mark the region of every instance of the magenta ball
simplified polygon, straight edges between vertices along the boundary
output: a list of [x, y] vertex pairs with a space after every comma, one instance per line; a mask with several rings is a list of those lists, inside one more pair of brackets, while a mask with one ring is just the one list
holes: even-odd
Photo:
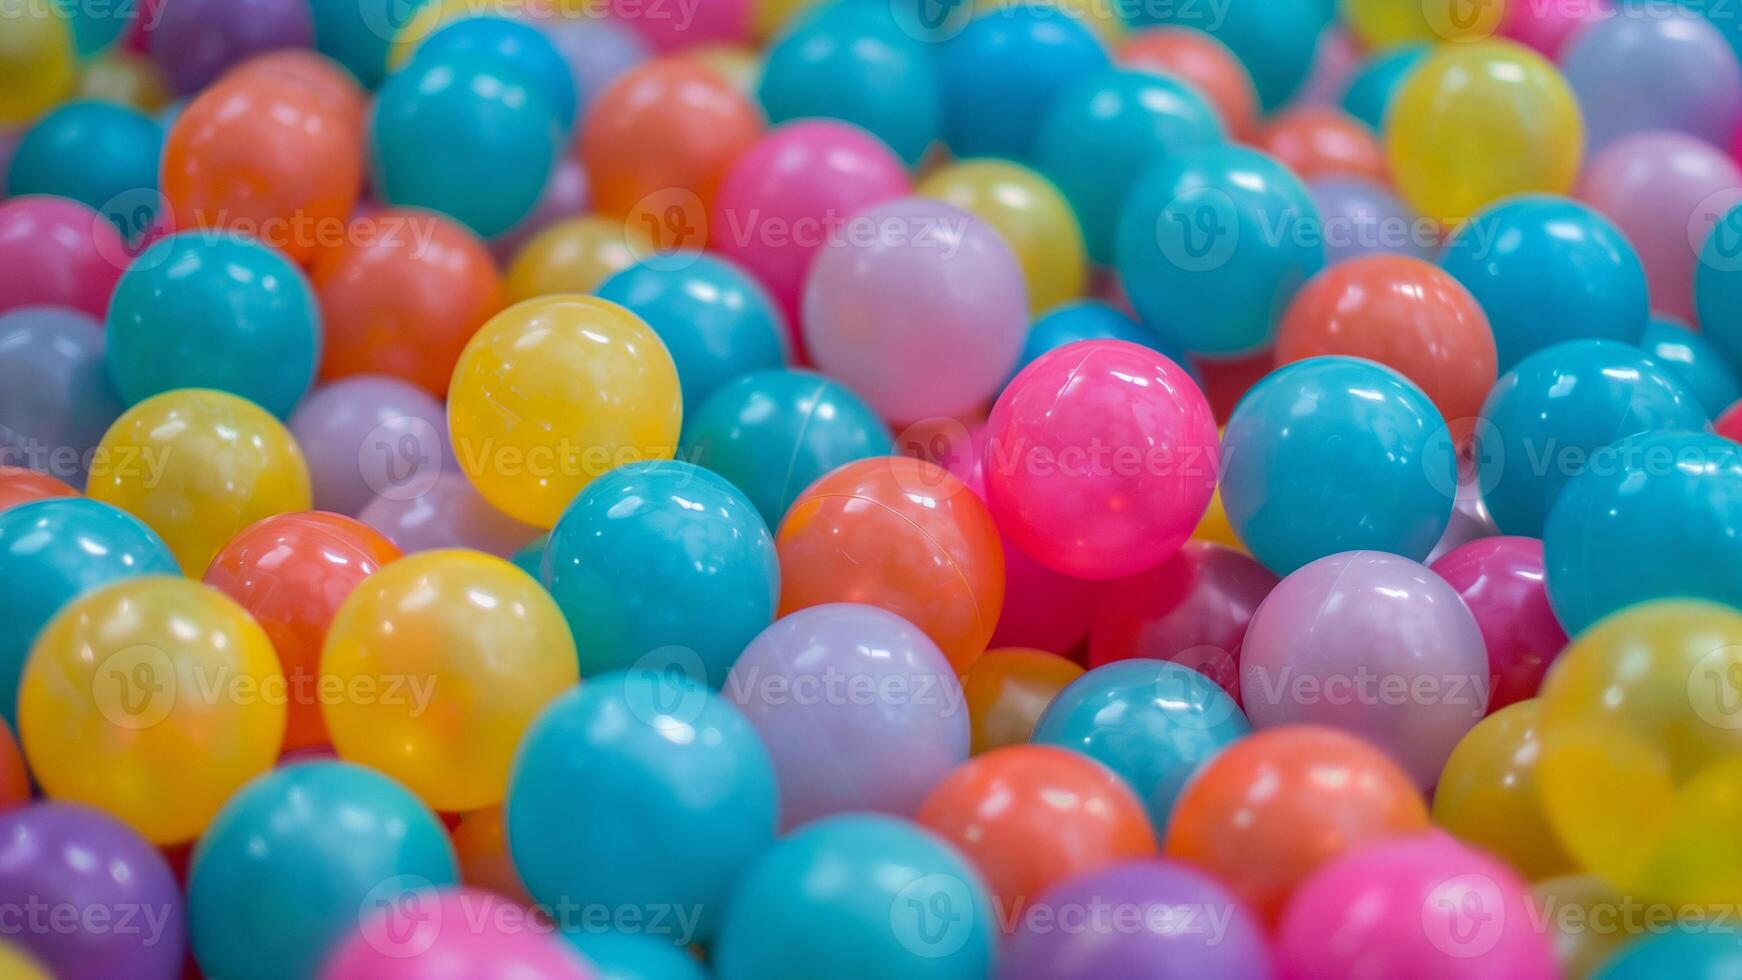
[[938, 417], [961, 417], [993, 398], [1018, 361], [1028, 329], [1027, 286], [1014, 256], [1002, 237], [977, 217], [942, 202], [910, 197], [877, 205], [847, 221], [842, 234], [818, 253], [806, 286], [803, 305], [804, 340], [815, 365], [860, 394], [881, 415], [898, 423]]
[[999, 527], [1020, 550], [1058, 572], [1087, 579], [1121, 578], [1155, 566], [1170, 557], [1189, 537], [1208, 506], [1216, 484], [1219, 442], [1213, 411], [1187, 370], [1148, 347], [1109, 340], [1078, 342], [1047, 353], [1022, 370], [999, 397], [989, 421], [984, 463], [988, 502]]
[[1559, 975], [1547, 931], [1535, 928], [1538, 912], [1531, 907], [1526, 885], [1507, 865], [1442, 833], [1432, 832], [1374, 843], [1355, 850], [1315, 873], [1297, 888], [1286, 905], [1276, 935], [1276, 956], [1283, 975], [1291, 977], [1413, 977], [1437, 980], [1551, 980]]
[[779, 783], [781, 823], [787, 828], [839, 812], [866, 811], [911, 817], [937, 782], [969, 756], [969, 718], [955, 672], [937, 646], [916, 627], [887, 610], [856, 604], [828, 604], [800, 610], [776, 621], [753, 640], [732, 667], [722, 693], [747, 715], [772, 755]]
[[100, 320], [105, 318], [111, 296], [122, 271], [132, 260], [113, 224], [93, 209], [70, 199], [44, 195], [29, 195], [0, 202], [0, 313], [31, 306], [57, 306], [78, 310]]
[[1563, 73], [1578, 99], [1585, 126], [1587, 154], [1596, 154], [1620, 136], [1648, 129], [1673, 130], [1697, 137], [1715, 146], [1725, 146], [1742, 118], [1742, 64], [1724, 35], [1706, 17], [1687, 9], [1627, 11], [1594, 24], [1572, 36], [1562, 54]]
[[1488, 662], [1479, 625], [1454, 588], [1422, 565], [1396, 555], [1367, 551], [1343, 553], [1316, 560], [1282, 579], [1252, 617], [1241, 653], [1241, 700], [1255, 729], [1294, 724], [1315, 724], [1345, 729], [1391, 754], [1424, 789], [1434, 786], [1455, 744], [1485, 715], [1488, 698]]
[[413, 891], [362, 920], [356, 932], [333, 953], [321, 975], [322, 980], [460, 980], [589, 980], [595, 975], [589, 965], [551, 928], [534, 920], [529, 911], [513, 900], [479, 889], [444, 889], [440, 891]]
[[1696, 317], [1692, 295], [1696, 259], [1715, 225], [1742, 197], [1742, 171], [1727, 154], [1702, 140], [1682, 133], [1651, 131], [1621, 137], [1588, 161], [1577, 190], [1577, 196], [1608, 216], [1635, 246], [1647, 274], [1652, 310], [1693, 322]]
[[359, 375], [330, 382], [316, 389], [292, 414], [289, 426], [308, 463], [315, 509], [355, 517], [378, 495], [411, 500], [432, 488], [447, 459], [445, 410], [439, 401], [419, 387], [385, 375]]
[[1551, 663], [1569, 641], [1552, 609], [1547, 595], [1543, 543], [1535, 538], [1504, 536], [1475, 540], [1458, 547], [1431, 564], [1430, 568], [1457, 591], [1478, 622], [1487, 652], [1491, 682], [1489, 712], [1535, 696]]
[[[1068, 576], [1051, 569], [1021, 551], [1007, 535], [1000, 534], [1005, 570], [1004, 602], [988, 648], [1022, 647], [1068, 655], [1089, 633], [1102, 583]], [[945, 457], [948, 469], [959, 477], [984, 501], [984, 428], [968, 435], [963, 449]]]
[[709, 0], [661, 3], [656, 0], [607, 0], [605, 7], [618, 22], [630, 25], [651, 47], [660, 52], [671, 52], [704, 45], [742, 43], [748, 36], [751, 21], [750, 0]]
[[1532, 48], [1551, 60], [1558, 59], [1566, 43], [1583, 25], [1601, 20], [1609, 15], [1612, 9], [1609, 0], [1585, 0], [1581, 3], [1564, 0], [1511, 0], [1507, 5], [1498, 31], [1499, 35]]

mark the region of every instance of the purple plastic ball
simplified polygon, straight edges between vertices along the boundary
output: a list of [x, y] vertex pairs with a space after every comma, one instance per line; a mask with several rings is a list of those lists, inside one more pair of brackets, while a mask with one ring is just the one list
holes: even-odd
[[61, 308], [27, 307], [0, 315], [0, 463], [45, 472], [76, 487], [83, 487], [91, 453], [124, 407], [111, 382], [104, 358], [104, 334], [99, 323], [81, 312]]
[[1319, 210], [1328, 265], [1367, 255], [1393, 254], [1429, 259], [1441, 233], [1435, 223], [1416, 214], [1389, 189], [1371, 180], [1350, 176], [1322, 177], [1308, 182], [1308, 190]]
[[1684, 9], [1622, 9], [1613, 16], [1597, 21], [1575, 34], [1561, 57], [1564, 74], [1578, 99], [1585, 126], [1587, 153], [1596, 154], [1617, 138], [1637, 131], [1656, 129], [1682, 132], [1727, 148], [1742, 116], [1742, 66], [1727, 39], [1705, 16]]
[[362, 374], [332, 382], [315, 390], [297, 409], [290, 419], [290, 428], [308, 462], [315, 508], [354, 517], [378, 496], [412, 500], [431, 489], [450, 456], [446, 449], [446, 421], [444, 407], [423, 389], [396, 378]]
[[313, 24], [308, 0], [161, 0], [149, 36], [149, 50], [177, 95], [190, 95], [208, 86], [227, 70], [253, 55], [272, 50], [313, 47]]

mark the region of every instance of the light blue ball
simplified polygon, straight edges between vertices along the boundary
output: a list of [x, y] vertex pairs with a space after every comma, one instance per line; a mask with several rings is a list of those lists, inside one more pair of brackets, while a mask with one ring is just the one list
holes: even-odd
[[0, 596], [0, 694], [0, 715], [16, 730], [19, 683], [31, 646], [41, 631], [65, 605], [87, 592], [123, 579], [146, 575], [182, 575], [178, 564], [158, 534], [135, 517], [112, 506], [82, 496], [34, 501], [0, 511], [0, 580], [7, 583]]
[[1202, 30], [1222, 41], [1251, 73], [1265, 112], [1275, 111], [1292, 97], [1311, 72], [1324, 30], [1334, 18], [1334, 4], [1307, 0], [1240, 0], [1223, 3], [1187, 0], [1130, 0], [1120, 6], [1132, 27], [1165, 24]]
[[1742, 397], [1742, 387], [1723, 354], [1707, 337], [1688, 328], [1684, 323], [1666, 316], [1656, 316], [1651, 320], [1640, 342], [1641, 350], [1668, 369], [1689, 388], [1709, 415], [1716, 418]]
[[1348, 551], [1376, 549], [1422, 562], [1449, 524], [1458, 482], [1456, 450], [1440, 415], [1422, 390], [1390, 368], [1370, 361], [1346, 357], [1316, 357], [1282, 367], [1259, 382], [1236, 407], [1224, 434], [1220, 493], [1232, 527], [1257, 559], [1280, 577], [1322, 557]]
[[1051, 351], [1077, 342], [1089, 340], [1118, 340], [1141, 345], [1156, 350], [1182, 366], [1187, 365], [1183, 355], [1178, 350], [1170, 350], [1154, 334], [1108, 303], [1096, 300], [1083, 300], [1057, 307], [1039, 317], [1030, 327], [1020, 356], [1012, 377], [1033, 361]]
[[541, 91], [556, 114], [559, 123], [565, 131], [572, 129], [578, 112], [576, 84], [567, 62], [543, 32], [534, 26], [499, 16], [470, 16], [450, 22], [428, 37], [417, 49], [413, 61], [428, 59], [452, 60], [476, 57], [494, 60], [503, 67], [524, 73]]
[[[79, 201], [115, 222], [120, 233], [129, 240], [155, 224], [164, 129], [158, 121], [130, 107], [107, 102], [80, 100], [65, 103], [39, 118], [22, 134], [6, 176], [6, 190], [11, 197], [46, 193]], [[143, 216], [134, 212], [144, 206]]]
[[57, 0], [56, 5], [66, 17], [72, 28], [77, 52], [82, 59], [101, 53], [115, 44], [127, 30], [138, 13], [136, 0], [112, 0], [106, 3], [90, 3], [77, 0]]
[[550, 536], [548, 532], [538, 536], [510, 557], [510, 561], [535, 579], [541, 579], [543, 558]]
[[1197, 92], [1178, 80], [1152, 72], [1114, 68], [1088, 76], [1062, 92], [1041, 124], [1036, 149], [1037, 168], [1058, 185], [1072, 206], [1082, 227], [1089, 256], [1100, 264], [1112, 263], [1120, 210], [1132, 186], [1160, 158], [1186, 150], [1209, 147], [1223, 140], [1223, 127], [1214, 109]]
[[387, 72], [387, 58], [391, 43], [400, 30], [429, 0], [309, 0], [315, 45], [318, 51], [343, 65], [368, 89], [379, 87]]
[[1170, 662], [1153, 660], [1127, 660], [1099, 666], [1071, 683], [1055, 697], [1035, 727], [1031, 742], [1073, 749], [1103, 764], [1123, 778], [1144, 803], [1158, 838], [1164, 835], [1175, 802], [1188, 779], [1223, 748], [1252, 731], [1239, 706], [1216, 683], [1194, 669]]
[[1488, 510], [1502, 534], [1541, 538], [1545, 521], [1568, 479], [1581, 470], [1595, 452], [1626, 436], [1642, 432], [1704, 428], [1709, 420], [1703, 407], [1670, 366], [1657, 362], [1633, 345], [1604, 340], [1579, 340], [1559, 344], [1531, 355], [1501, 376], [1482, 407], [1476, 432], [1479, 487]]
[[510, 773], [505, 816], [510, 851], [530, 895], [553, 908], [639, 910], [643, 935], [681, 947], [710, 939], [731, 889], [749, 864], [772, 843], [777, 828], [778, 800], [773, 763], [754, 728], [735, 707], [700, 683], [668, 669], [640, 668], [591, 678], [551, 702], [528, 730]]
[[154, 395], [180, 388], [212, 388], [245, 397], [282, 419], [287, 416], [313, 383], [320, 352], [321, 316], [313, 290], [300, 269], [272, 247], [237, 235], [189, 231], [154, 242], [122, 275], [111, 298], [106, 327], [108, 370], [123, 401], [130, 406]]
[[406, 788], [376, 771], [348, 762], [316, 761], [282, 766], [245, 785], [221, 809], [196, 846], [189, 871], [188, 914], [193, 949], [205, 976], [300, 980], [318, 975], [325, 958], [358, 929], [360, 916], [376, 908], [396, 905], [431, 889], [458, 884], [457, 862], [449, 837], [439, 818]]
[[1713, 227], [1701, 249], [1700, 258], [1695, 267], [1694, 292], [1696, 312], [1704, 338], [1720, 350], [1732, 371], [1742, 378], [1742, 204], [1738, 204], [1726, 213]]
[[592, 976], [597, 980], [707, 980], [707, 974], [695, 957], [685, 950], [637, 933], [579, 930], [571, 929], [562, 933], [563, 938], [584, 956], [594, 970]]
[[1165, 156], [1139, 180], [1125, 200], [1117, 232], [1117, 269], [1131, 301], [1144, 324], [1175, 346], [1193, 354], [1228, 356], [1257, 352], [1272, 343], [1277, 324], [1298, 289], [1324, 266], [1326, 253], [1317, 207], [1304, 184], [1275, 159], [1248, 148], [1227, 145]]
[[980, 980], [991, 973], [996, 933], [992, 908], [978, 874], [952, 847], [908, 821], [880, 815], [852, 814], [823, 819], [802, 827], [769, 849], [745, 874], [734, 893], [714, 951], [713, 964], [720, 980], [889, 980]]
[[816, 117], [839, 119], [859, 126], [886, 142], [909, 166], [916, 165], [942, 133], [942, 109], [932, 47], [904, 31], [886, 3], [843, 2], [826, 5], [800, 20], [769, 47], [756, 92], [771, 124]]
[[691, 675], [719, 688], [737, 655], [774, 619], [779, 593], [779, 563], [770, 531], [749, 499], [722, 476], [686, 462], [656, 461], [621, 466], [594, 480], [566, 510], [551, 533], [542, 564], [542, 580], [564, 612], [574, 633], [583, 677], [645, 665], [647, 656], [678, 652], [698, 669]]
[[1591, 980], [1737, 980], [1742, 977], [1742, 938], [1728, 928], [1705, 931], [1671, 930], [1648, 933], [1627, 943], [1591, 974]]
[[505, 233], [533, 211], [564, 142], [559, 116], [540, 86], [526, 74], [484, 55], [418, 58], [386, 81], [377, 98], [369, 127], [373, 184], [384, 201], [395, 206], [420, 207], [450, 215], [486, 239]]
[[1658, 598], [1699, 598], [1742, 608], [1742, 540], [1735, 532], [1742, 524], [1742, 446], [1710, 433], [1662, 431], [1632, 435], [1594, 455], [1583, 471], [1569, 479], [1548, 517], [1543, 535], [1548, 598], [1568, 634], [1575, 635], [1608, 614], [1634, 604]]
[[1026, 4], [972, 19], [961, 32], [943, 44], [938, 54], [939, 82], [944, 105], [944, 137], [957, 158], [998, 157], [1031, 164], [1036, 143], [1038, 121], [1044, 118], [1060, 95], [1077, 82], [1109, 66], [1108, 55], [1090, 28], [1043, 5]]
[[1427, 43], [1401, 45], [1376, 54], [1364, 63], [1349, 80], [1340, 100], [1342, 109], [1377, 132], [1383, 132], [1390, 102], [1403, 81], [1433, 49]]
[[1488, 316], [1495, 337], [1500, 373], [1504, 373], [1530, 354], [1563, 341], [1590, 338], [1637, 344], [1649, 320], [1647, 279], [1637, 252], [1613, 223], [1583, 203], [1548, 195], [1510, 197], [1476, 214], [1449, 238], [1439, 264], [1471, 292]]
[[610, 277], [594, 291], [598, 297], [622, 305], [642, 318], [658, 335], [675, 362], [686, 410], [694, 410], [725, 383], [754, 371], [782, 367], [787, 357], [787, 331], [776, 303], [752, 276], [727, 260], [700, 253], [682, 252], [646, 259]]

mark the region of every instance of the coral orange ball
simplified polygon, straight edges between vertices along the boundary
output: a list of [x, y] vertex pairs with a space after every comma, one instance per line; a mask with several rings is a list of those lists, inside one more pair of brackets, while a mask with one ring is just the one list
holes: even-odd
[[1132, 33], [1117, 50], [1117, 62], [1127, 67], [1156, 71], [1176, 77], [1204, 95], [1216, 110], [1229, 133], [1239, 137], [1251, 133], [1259, 114], [1258, 94], [1250, 73], [1238, 58], [1223, 43], [1204, 31], [1185, 27], [1158, 26]]
[[25, 468], [0, 465], [0, 511], [21, 504], [37, 500], [79, 495], [73, 488], [53, 477]]
[[343, 116], [356, 131], [360, 132], [367, 109], [368, 97], [355, 78], [338, 63], [316, 52], [303, 49], [288, 48], [259, 54], [237, 65], [226, 77], [235, 78], [250, 75], [281, 80], [277, 84], [293, 84], [311, 89]]
[[32, 798], [28, 770], [19, 746], [10, 728], [4, 721], [0, 719], [0, 813], [28, 802]]
[[1389, 183], [1383, 149], [1376, 134], [1355, 118], [1339, 110], [1323, 107], [1309, 107], [1284, 113], [1260, 129], [1256, 136], [1255, 146], [1280, 160], [1304, 180], [1333, 176], [1360, 177], [1384, 184]]

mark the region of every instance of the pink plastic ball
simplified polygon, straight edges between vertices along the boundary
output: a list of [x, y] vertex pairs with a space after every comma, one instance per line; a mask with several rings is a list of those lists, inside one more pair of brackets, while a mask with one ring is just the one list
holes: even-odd
[[1501, 36], [1529, 46], [1551, 60], [1558, 60], [1562, 48], [1570, 36], [1580, 27], [1608, 16], [1612, 8], [1608, 0], [1510, 0], [1497, 33]]
[[1023, 275], [1012, 252], [1000, 235], [970, 213], [935, 200], [907, 197], [875, 206], [849, 220], [844, 234], [818, 253], [806, 286], [803, 308], [804, 338], [815, 365], [860, 394], [881, 415], [900, 424], [938, 416], [960, 418], [995, 395], [1018, 361], [1028, 326], [1027, 291]]
[[1692, 295], [1695, 261], [1717, 221], [1742, 198], [1742, 169], [1722, 151], [1694, 137], [1679, 133], [1649, 131], [1618, 138], [1588, 162], [1577, 189], [1577, 196], [1610, 217], [1636, 248], [1648, 277], [1652, 310], [1694, 322], [1695, 313]]
[[1321, 34], [1310, 69], [1307, 76], [1287, 105], [1291, 108], [1314, 107], [1336, 107], [1351, 77], [1362, 62], [1362, 53], [1354, 39], [1343, 29], [1332, 27]]
[[1087, 341], [1061, 347], [1033, 361], [1011, 381], [993, 409], [984, 463], [988, 502], [999, 527], [1017, 547], [1056, 572], [1088, 579], [1122, 578], [1155, 566], [1173, 555], [1189, 537], [1207, 508], [1217, 479], [1219, 436], [1210, 406], [1186, 370], [1152, 349], [1120, 341]]
[[729, 169], [716, 194], [709, 227], [712, 248], [753, 272], [782, 305], [797, 338], [800, 302], [808, 272], [820, 248], [834, 235], [842, 233], [848, 219], [871, 206], [909, 194], [910, 179], [900, 159], [880, 140], [858, 127], [830, 120], [805, 120], [779, 126], [754, 145]]
[[325, 980], [509, 980], [536, 977], [542, 980], [587, 980], [594, 975], [590, 966], [546, 925], [520, 904], [487, 891], [470, 888], [411, 893], [363, 922], [358, 929], [333, 955], [321, 976]]
[[649, 46], [664, 54], [702, 45], [744, 42], [749, 33], [751, 16], [750, 0], [706, 0], [692, 3], [660, 2], [653, 0], [609, 0], [608, 8], [614, 20], [629, 25]]
[[1486, 538], [1464, 544], [1433, 563], [1429, 568], [1457, 591], [1476, 619], [1487, 651], [1492, 686], [1488, 713], [1536, 695], [1548, 667], [1569, 641], [1554, 613], [1546, 594], [1543, 543], [1538, 539], [1506, 536]]
[[0, 313], [27, 306], [60, 306], [78, 310], [101, 320], [106, 314], [111, 294], [130, 256], [113, 224], [88, 206], [59, 196], [25, 196], [0, 203]]
[[1455, 744], [1485, 715], [1488, 699], [1488, 664], [1481, 631], [1457, 591], [1427, 568], [1405, 558], [1379, 551], [1339, 553], [1313, 562], [1288, 575], [1270, 593], [1251, 620], [1241, 653], [1241, 700], [1255, 728], [1312, 723], [1339, 728], [1363, 738], [1392, 755], [1424, 789], [1434, 786]]
[[1537, 929], [1525, 884], [1504, 864], [1437, 831], [1380, 842], [1357, 849], [1315, 873], [1298, 887], [1283, 911], [1275, 951], [1284, 977], [1411, 977], [1420, 980], [1474, 980], [1505, 976], [1509, 980], [1550, 980], [1558, 974], [1547, 931]]

